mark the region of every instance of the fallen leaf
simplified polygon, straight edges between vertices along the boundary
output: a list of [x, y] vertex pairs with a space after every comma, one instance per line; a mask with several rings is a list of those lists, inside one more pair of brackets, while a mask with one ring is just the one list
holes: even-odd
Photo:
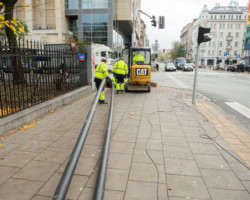
[[134, 113], [132, 112], [130, 112], [130, 115], [134, 115]]
[[50, 113], [54, 113], [56, 111], [51, 110]]
[[13, 131], [9, 131], [10, 134], [11, 132], [11, 134], [15, 132]]
[[170, 191], [172, 191], [172, 189], [170, 188], [167, 189]]
[[0, 137], [0, 140], [3, 140], [4, 138], [5, 137]]
[[5, 159], [5, 157], [1, 157], [0, 159], [3, 160]]
[[0, 148], [2, 145], [3, 144], [0, 144]]
[[91, 155], [91, 157], [94, 157], [96, 155]]
[[81, 191], [84, 189], [81, 187], [80, 190]]

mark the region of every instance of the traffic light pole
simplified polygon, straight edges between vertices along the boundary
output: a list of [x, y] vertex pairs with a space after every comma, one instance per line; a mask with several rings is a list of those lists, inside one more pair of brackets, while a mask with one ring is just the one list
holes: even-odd
[[197, 83], [198, 73], [199, 57], [200, 44], [198, 42], [196, 54], [196, 58], [195, 73], [194, 82], [193, 89], [193, 93], [192, 104], [195, 104], [196, 102], [196, 93]]

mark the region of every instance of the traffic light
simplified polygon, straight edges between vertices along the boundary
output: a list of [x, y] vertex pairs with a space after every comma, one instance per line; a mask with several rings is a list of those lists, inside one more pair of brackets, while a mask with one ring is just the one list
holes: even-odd
[[198, 35], [198, 45], [201, 43], [207, 42], [211, 40], [211, 38], [203, 34], [211, 33], [210, 32], [210, 28], [206, 28], [199, 26]]
[[155, 16], [152, 16], [152, 21], [151, 19], [152, 26], [156, 27], [157, 26], [156, 23]]

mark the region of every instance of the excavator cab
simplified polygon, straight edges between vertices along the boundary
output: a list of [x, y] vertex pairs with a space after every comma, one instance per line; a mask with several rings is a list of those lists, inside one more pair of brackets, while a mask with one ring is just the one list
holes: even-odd
[[128, 80], [125, 86], [125, 91], [135, 90], [139, 90], [146, 91], [150, 92], [151, 74], [151, 52], [150, 48], [136, 47], [131, 47], [125, 52], [127, 52], [127, 56], [128, 68], [129, 72], [128, 73]]

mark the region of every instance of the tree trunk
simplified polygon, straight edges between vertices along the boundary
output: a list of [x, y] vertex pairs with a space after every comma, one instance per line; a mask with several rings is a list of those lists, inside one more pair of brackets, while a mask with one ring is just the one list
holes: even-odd
[[[24, 75], [23, 70], [21, 63], [20, 51], [19, 46], [18, 46], [16, 37], [14, 33], [10, 28], [6, 26], [6, 36], [7, 36], [10, 49], [11, 57], [11, 61], [13, 78], [14, 84], [18, 84], [26, 82]], [[10, 22], [13, 18], [14, 7], [17, 1], [18, 0], [10, 0], [5, 3], [5, 20]]]

